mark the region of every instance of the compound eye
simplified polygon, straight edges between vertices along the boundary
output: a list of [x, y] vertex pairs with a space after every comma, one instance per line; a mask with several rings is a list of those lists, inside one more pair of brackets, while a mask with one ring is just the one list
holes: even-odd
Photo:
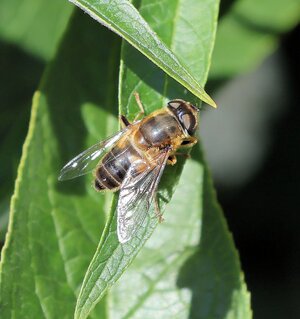
[[177, 100], [173, 100], [173, 101], [168, 102], [168, 106], [169, 106], [175, 109], [178, 109], [182, 103], [182, 102]]
[[184, 114], [182, 117], [182, 122], [184, 127], [188, 130], [189, 130], [191, 123], [190, 119], [190, 115], [188, 114]]

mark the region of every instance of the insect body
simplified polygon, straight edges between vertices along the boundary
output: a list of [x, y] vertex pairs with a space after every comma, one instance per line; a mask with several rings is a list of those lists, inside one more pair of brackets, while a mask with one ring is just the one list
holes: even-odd
[[[189, 147], [193, 146], [197, 141], [194, 135], [198, 125], [198, 109], [191, 104], [179, 99], [169, 101], [167, 107], [156, 111], [138, 121], [131, 123], [123, 116], [121, 118], [124, 128], [112, 137], [93, 146], [76, 157], [64, 166], [59, 177], [60, 180], [70, 179], [84, 174], [94, 169], [95, 180], [94, 185], [96, 190], [101, 191], [109, 190], [114, 191], [120, 191], [117, 210], [118, 230], [118, 238], [121, 243], [128, 241], [142, 223], [154, 199], [157, 212], [159, 209], [155, 197], [158, 184], [166, 164], [174, 165], [176, 161], [177, 150], [182, 146]], [[136, 96], [138, 104], [142, 106], [138, 97]], [[157, 216], [162, 217], [158, 211]]]

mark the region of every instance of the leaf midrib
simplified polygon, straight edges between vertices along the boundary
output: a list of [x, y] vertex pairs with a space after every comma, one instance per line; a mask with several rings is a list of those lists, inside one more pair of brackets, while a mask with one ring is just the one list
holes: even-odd
[[[174, 17], [173, 21], [173, 25], [172, 32], [169, 44], [169, 49], [173, 51], [174, 40], [175, 36], [176, 22], [178, 18], [179, 12], [180, 0], [177, 0], [177, 3]], [[164, 86], [162, 96], [162, 100], [161, 104], [163, 105], [165, 101], [166, 97], [167, 90], [168, 86], [168, 80], [169, 76], [165, 73], [164, 74], [165, 79], [164, 84]]]

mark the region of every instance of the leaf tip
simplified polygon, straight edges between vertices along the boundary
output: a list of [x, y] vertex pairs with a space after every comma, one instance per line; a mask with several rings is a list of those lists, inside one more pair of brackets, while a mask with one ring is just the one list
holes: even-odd
[[193, 93], [201, 100], [214, 108], [217, 108], [217, 104], [215, 102], [206, 92], [202, 87], [198, 87], [200, 88], [195, 92]]
[[215, 102], [214, 100], [210, 100], [212, 101], [208, 104], [211, 106], [216, 109], [218, 108], [218, 106]]
[[206, 95], [202, 97], [202, 100], [206, 103], [214, 108], [217, 108], [218, 107], [215, 101], [207, 94], [204, 94]]

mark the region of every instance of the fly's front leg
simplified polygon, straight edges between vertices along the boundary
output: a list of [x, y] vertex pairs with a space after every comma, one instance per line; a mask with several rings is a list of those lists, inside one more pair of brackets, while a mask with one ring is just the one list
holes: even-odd
[[[196, 144], [197, 142], [197, 138], [193, 137], [186, 137], [182, 142], [180, 146], [180, 148], [190, 148]], [[184, 156], [185, 158], [189, 158], [191, 157], [190, 154], [183, 152], [175, 152], [175, 153], [170, 156], [169, 156], [167, 164], [169, 164], [174, 165], [176, 162], [177, 161], [176, 156]]]
[[182, 156], [186, 158], [187, 159], [191, 158], [190, 154], [186, 153], [177, 152], [173, 155], [176, 156], [174, 155], [178, 156]]
[[176, 155], [178, 154], [176, 153], [177, 154], [173, 154], [168, 157], [167, 161], [167, 165], [172, 165], [172, 166], [176, 164], [177, 160]]
[[134, 92], [134, 96], [136, 100], [138, 107], [139, 105], [140, 111], [136, 116], [134, 120], [134, 122], [138, 120], [139, 118], [145, 114], [145, 111], [140, 98], [139, 94], [136, 92]]
[[156, 193], [154, 196], [155, 212], [156, 216], [158, 219], [159, 223], [161, 223], [165, 220], [164, 219], [160, 210], [157, 198], [157, 197]]
[[181, 144], [181, 147], [187, 147], [189, 148], [193, 146], [197, 143], [197, 138], [190, 136], [192, 137], [188, 137], [183, 140]]

